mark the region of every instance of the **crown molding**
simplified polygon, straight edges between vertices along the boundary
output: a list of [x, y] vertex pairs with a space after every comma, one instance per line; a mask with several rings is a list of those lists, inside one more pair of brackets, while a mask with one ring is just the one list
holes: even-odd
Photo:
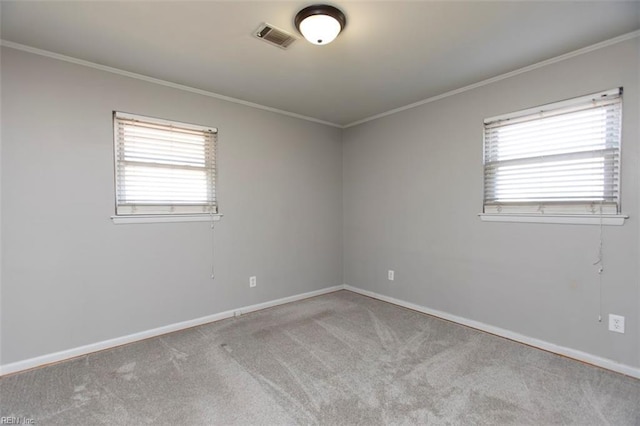
[[92, 62], [21, 44], [1, 39], [0, 40], [0, 46], [6, 47], [42, 56], [87, 67], [156, 84], [213, 98], [253, 108], [267, 111], [287, 116], [333, 127], [342, 128], [342, 125], [307, 116], [239, 99], [196, 88], [124, 70]]
[[607, 40], [552, 58], [500, 75], [456, 89], [403, 106], [350, 123], [341, 127], [344, 129], [356, 126], [361, 124], [417, 107], [468, 91], [500, 81], [521, 74], [587, 53], [638, 37], [640, 37], [640, 29], [608, 40]]
[[414, 108], [462, 93], [559, 62], [632, 39], [640, 36], [640, 29], [632, 32], [607, 40], [546, 60], [472, 84], [456, 89], [410, 104], [390, 110], [343, 125], [247, 101], [188, 86], [144, 75], [123, 70], [68, 56], [1, 39], [0, 46], [3, 46], [59, 60], [76, 64], [132, 78], [172, 88], [202, 95], [250, 107], [329, 126], [344, 129], [348, 128]]

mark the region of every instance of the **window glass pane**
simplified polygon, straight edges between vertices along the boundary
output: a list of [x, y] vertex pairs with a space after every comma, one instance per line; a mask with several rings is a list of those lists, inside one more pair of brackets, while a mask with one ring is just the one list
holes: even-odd
[[541, 106], [539, 111], [485, 123], [484, 188], [485, 211], [487, 205], [513, 205], [528, 206], [532, 212], [541, 211], [541, 203], [561, 208], [566, 203], [614, 203], [619, 206], [621, 96], [611, 91], [591, 96], [566, 108], [566, 100], [561, 108], [554, 109], [554, 105]]
[[180, 123], [169, 122], [121, 113], [114, 113], [114, 123], [116, 158], [116, 182], [117, 214], [149, 214], [217, 212], [215, 194], [215, 151], [216, 131], [207, 128]]

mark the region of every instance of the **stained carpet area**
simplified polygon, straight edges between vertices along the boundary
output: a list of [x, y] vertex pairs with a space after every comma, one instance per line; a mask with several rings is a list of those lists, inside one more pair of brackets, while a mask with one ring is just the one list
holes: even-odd
[[302, 424], [435, 424], [519, 424], [640, 425], [640, 380], [593, 367], [501, 338], [346, 291], [338, 292], [182, 331], [82, 357], [59, 364], [5, 377], [0, 380], [0, 415], [34, 420], [38, 424], [82, 425], [191, 424], [195, 425]]

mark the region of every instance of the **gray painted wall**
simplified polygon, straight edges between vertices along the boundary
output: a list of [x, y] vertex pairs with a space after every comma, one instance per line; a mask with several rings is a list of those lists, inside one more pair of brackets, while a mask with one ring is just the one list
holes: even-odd
[[[640, 42], [637, 38], [428, 104], [347, 129], [343, 136], [344, 255], [345, 283], [396, 298], [635, 366], [640, 366], [639, 193], [639, 152], [640, 148], [639, 109]], [[626, 316], [626, 334], [607, 332], [607, 324], [597, 322], [599, 301], [597, 266], [593, 265], [598, 253], [599, 226], [481, 222], [477, 215], [482, 209], [482, 127], [484, 118], [615, 87], [624, 85], [623, 157], [622, 162], [622, 200], [624, 212], [631, 217], [624, 226], [604, 227], [603, 314], [614, 313]], [[396, 270], [395, 282], [387, 282], [386, 269]]]
[[[0, 363], [5, 364], [236, 308], [344, 283], [640, 367], [639, 198], [640, 133], [639, 118], [640, 41], [635, 39], [340, 132], [340, 130], [10, 49], [2, 48], [1, 206], [0, 210], [1, 262]], [[618, 86], [624, 86], [623, 209], [631, 217], [624, 226], [604, 228], [605, 271], [602, 302], [604, 315], [612, 312], [626, 316], [627, 334], [608, 333], [605, 323], [598, 323], [598, 279], [595, 265], [599, 234], [598, 226], [534, 224], [488, 223], [478, 220], [482, 202], [482, 120], [486, 117]], [[112, 109], [219, 127], [219, 199], [224, 218], [216, 225], [216, 281], [210, 280], [211, 236], [208, 223], [113, 225], [113, 161], [111, 113]], [[258, 275], [258, 288], [248, 289], [248, 276]], [[396, 269], [396, 281], [386, 281], [386, 269]]]
[[[342, 259], [341, 130], [10, 49], [2, 48], [2, 155], [1, 172], [2, 194], [1, 229], [2, 237], [1, 364], [9, 363], [270, 300], [342, 284]], [[112, 110], [219, 127], [218, 195], [223, 218], [216, 226], [216, 279], [211, 281], [211, 235], [208, 223], [185, 223], [114, 225], [109, 218], [114, 212]], [[249, 290], [248, 276], [257, 275], [258, 287]]]

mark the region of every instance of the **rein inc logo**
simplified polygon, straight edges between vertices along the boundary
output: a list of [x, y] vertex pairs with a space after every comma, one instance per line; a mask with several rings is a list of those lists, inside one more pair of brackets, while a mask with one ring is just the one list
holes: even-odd
[[0, 425], [35, 425], [36, 423], [34, 419], [32, 418], [27, 417], [7, 416], [3, 416], [1, 417], [0, 418]]

